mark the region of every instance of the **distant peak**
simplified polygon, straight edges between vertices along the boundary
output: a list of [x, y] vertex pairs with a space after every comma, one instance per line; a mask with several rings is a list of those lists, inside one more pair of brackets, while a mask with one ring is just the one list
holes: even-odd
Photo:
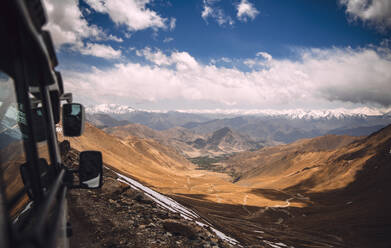
[[211, 143], [218, 143], [225, 137], [229, 134], [233, 132], [232, 131], [230, 128], [226, 127], [219, 129], [214, 132], [213, 133], [211, 137], [209, 138], [208, 142]]
[[348, 117], [355, 117], [364, 118], [370, 116], [376, 116], [391, 115], [391, 108], [379, 108], [359, 107], [351, 109], [346, 108], [324, 109], [312, 109], [314, 110], [306, 109], [284, 109], [280, 110], [274, 109], [202, 109], [198, 110], [194, 109], [190, 110], [178, 110], [178, 112], [186, 113], [201, 114], [216, 114], [234, 116], [256, 116], [275, 117], [279, 117], [293, 119], [340, 119]]
[[232, 132], [232, 130], [228, 127], [224, 127], [222, 128], [217, 130], [213, 133], [226, 134], [230, 132]]
[[86, 112], [92, 114], [102, 113], [109, 114], [123, 114], [132, 112], [136, 111], [135, 109], [129, 106], [114, 104], [99, 104], [101, 105], [87, 106], [86, 108]]

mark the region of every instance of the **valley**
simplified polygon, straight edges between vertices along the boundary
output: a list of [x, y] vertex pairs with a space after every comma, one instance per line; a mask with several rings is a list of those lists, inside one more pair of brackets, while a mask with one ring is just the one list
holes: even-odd
[[330, 134], [313, 138], [301, 139], [289, 144], [273, 141], [265, 141], [258, 143], [252, 138], [226, 127], [204, 133], [183, 127], [175, 127], [164, 130], [156, 130], [141, 124], [127, 123], [123, 125], [102, 128], [103, 130], [87, 124], [84, 135], [78, 138], [68, 138], [72, 147], [78, 150], [101, 150], [105, 164], [110, 168], [163, 194], [170, 197], [195, 212], [202, 218], [219, 230], [239, 241], [243, 247], [386, 247], [391, 243], [387, 233], [391, 231], [389, 224], [391, 219], [390, 209], [391, 203], [388, 197], [391, 181], [390, 174], [391, 125], [368, 136], [351, 136]]

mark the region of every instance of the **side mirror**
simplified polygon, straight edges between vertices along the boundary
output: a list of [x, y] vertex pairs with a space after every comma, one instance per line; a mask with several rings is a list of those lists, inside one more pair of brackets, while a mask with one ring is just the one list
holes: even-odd
[[62, 119], [63, 131], [64, 136], [73, 137], [81, 136], [84, 130], [85, 118], [85, 113], [83, 105], [76, 103], [68, 103], [63, 105], [62, 115]]
[[100, 188], [103, 184], [103, 168], [102, 153], [98, 151], [85, 151], [80, 153], [79, 168], [78, 170], [79, 176], [80, 187], [83, 188], [93, 189]]

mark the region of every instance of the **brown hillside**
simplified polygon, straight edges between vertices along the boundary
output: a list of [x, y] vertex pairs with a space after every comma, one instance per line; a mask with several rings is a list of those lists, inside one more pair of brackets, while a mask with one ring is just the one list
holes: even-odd
[[244, 184], [250, 186], [260, 186], [257, 184], [269, 184], [275, 182], [274, 184], [267, 187], [285, 188], [290, 182], [292, 185], [297, 183], [297, 180], [301, 180], [303, 176], [307, 176], [309, 172], [317, 171], [321, 165], [326, 165], [327, 159], [336, 151], [348, 144], [359, 139], [358, 137], [329, 135], [308, 139], [303, 139], [287, 145], [282, 145], [271, 147], [267, 147], [254, 152], [241, 153], [233, 157], [224, 163], [227, 167], [236, 171], [236, 174], [240, 176], [240, 184]]
[[164, 137], [160, 132], [143, 125], [134, 123], [131, 124], [128, 124], [123, 126], [119, 126], [108, 128], [104, 128], [103, 131], [110, 134], [120, 138], [124, 139], [130, 136], [135, 136], [139, 138], [147, 139], [162, 140], [164, 139]]
[[[104, 163], [116, 170], [148, 185], [163, 193], [172, 194], [205, 194], [207, 200], [235, 204], [242, 204], [244, 198], [247, 194], [248, 188], [232, 184], [228, 175], [220, 173], [206, 171], [196, 170], [195, 166], [179, 154], [170, 148], [152, 140], [142, 139], [136, 137], [128, 136], [125, 141], [110, 135], [99, 129], [87, 123], [84, 133], [81, 137], [73, 138], [66, 138], [71, 142], [71, 146], [75, 149], [80, 151], [87, 150], [97, 150], [102, 151]], [[259, 204], [266, 206], [269, 204], [279, 203], [282, 201], [275, 201], [255, 196], [248, 198], [248, 204]]]
[[208, 156], [212, 157], [227, 154], [235, 153], [258, 148], [265, 144], [255, 142], [249, 137], [238, 133], [226, 127], [217, 130], [209, 134], [201, 135], [182, 127], [177, 127], [161, 131], [157, 131], [155, 130], [140, 124], [129, 124], [125, 125], [102, 129], [106, 132], [123, 140], [134, 137], [153, 140], [158, 142], [163, 145], [171, 147], [176, 151], [186, 157], [194, 158], [195, 157]]
[[224, 232], [239, 240], [244, 246], [259, 245], [267, 247], [268, 241], [281, 242], [288, 246], [301, 247], [390, 247], [391, 220], [389, 196], [391, 187], [391, 153], [391, 126], [365, 138], [357, 138], [331, 135], [310, 139], [301, 140], [288, 145], [264, 148], [258, 151], [241, 153], [228, 160], [225, 166], [236, 171], [241, 176], [236, 184], [230, 183], [227, 175], [205, 171], [196, 170], [194, 166], [173, 150], [151, 139], [142, 139], [129, 135], [125, 141], [112, 136], [88, 124], [83, 137], [70, 139], [72, 147], [81, 150], [102, 150], [105, 164], [148, 185], [161, 192], [169, 195], [185, 205], [197, 211], [201, 216]]
[[[108, 134], [101, 130], [87, 123], [85, 129], [84, 133], [81, 137], [73, 138], [66, 138], [71, 142], [71, 146], [79, 151], [88, 150], [97, 150], [102, 151], [104, 162], [121, 171], [126, 172], [132, 176], [155, 186], [177, 175], [182, 175], [191, 170], [194, 166], [189, 162], [175, 152], [156, 142], [148, 140], [143, 140], [128, 136], [129, 140], [126, 142]], [[167, 175], [163, 179], [161, 175]]]
[[135, 137], [142, 139], [147, 139], [156, 141], [165, 146], [168, 146], [184, 156], [193, 156], [195, 153], [197, 157], [198, 155], [197, 150], [187, 143], [202, 137], [193, 133], [183, 128], [173, 128], [166, 130], [162, 131], [158, 131], [150, 128], [146, 126], [139, 124], [128, 124], [127, 125], [114, 127], [110, 128], [105, 128], [104, 131], [123, 140], [131, 139]]

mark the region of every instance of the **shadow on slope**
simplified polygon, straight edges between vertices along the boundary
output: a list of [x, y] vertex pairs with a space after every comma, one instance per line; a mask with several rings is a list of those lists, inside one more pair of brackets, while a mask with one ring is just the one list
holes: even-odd
[[[391, 247], [391, 201], [390, 197], [391, 183], [391, 125], [381, 130], [363, 139], [355, 141], [343, 148], [328, 159], [328, 165], [321, 171], [293, 185], [280, 190], [272, 189], [255, 188], [248, 192], [273, 200], [285, 200], [287, 205], [278, 205], [270, 207], [258, 207], [243, 205], [220, 204], [206, 200], [207, 195], [177, 195], [173, 197], [183, 204], [197, 210], [204, 218], [247, 245], [255, 245], [270, 240], [298, 247]], [[344, 178], [332, 176], [336, 173], [344, 173], [350, 170], [341, 167], [349, 167], [353, 159], [363, 161], [361, 167], [356, 170], [352, 180], [343, 187], [329, 189], [328, 187], [320, 187], [315, 191], [311, 190], [324, 181], [318, 179], [327, 175], [330, 181]], [[305, 207], [291, 207], [290, 202], [306, 202]]]
[[[355, 247], [391, 247], [391, 238], [389, 234], [391, 233], [391, 201], [390, 197], [391, 181], [391, 156], [390, 152], [391, 142], [391, 138], [378, 145], [376, 155], [367, 160], [362, 169], [357, 172], [355, 176], [355, 180], [342, 189], [338, 189], [325, 192], [313, 193], [307, 194], [315, 204], [312, 206], [300, 209], [292, 209], [292, 213], [296, 213], [298, 218], [288, 220], [288, 225], [298, 225], [306, 229], [311, 229], [316, 231], [320, 231], [340, 233], [344, 240], [355, 245]], [[314, 182], [310, 179], [293, 186], [285, 189], [288, 192], [301, 192], [306, 191], [314, 186]], [[348, 156], [341, 157], [338, 159], [348, 159], [363, 154], [366, 150], [362, 150]], [[380, 131], [368, 137], [361, 142], [365, 142], [372, 138], [376, 139], [378, 134], [383, 135]]]

